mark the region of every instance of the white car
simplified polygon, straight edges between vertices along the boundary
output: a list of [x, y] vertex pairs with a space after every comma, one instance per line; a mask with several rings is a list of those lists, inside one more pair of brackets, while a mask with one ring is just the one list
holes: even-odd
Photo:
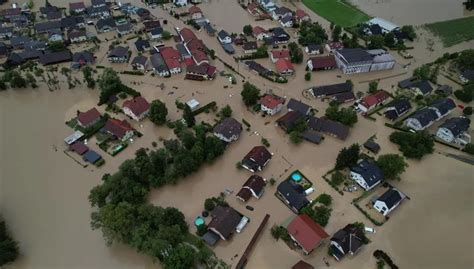
[[375, 234], [376, 232], [374, 228], [369, 227], [365, 227], [365, 232], [367, 233], [371, 233]]
[[239, 233], [242, 231], [249, 221], [249, 219], [245, 216], [243, 216], [240, 222], [237, 226], [236, 228], [236, 232]]

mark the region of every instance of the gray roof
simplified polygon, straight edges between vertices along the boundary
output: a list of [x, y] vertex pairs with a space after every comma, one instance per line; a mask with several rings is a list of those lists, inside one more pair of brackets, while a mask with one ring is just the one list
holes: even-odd
[[474, 70], [467, 69], [469, 70], [466, 70], [462, 72], [462, 76], [466, 79], [470, 81], [474, 80]]
[[309, 128], [316, 131], [329, 134], [338, 138], [342, 140], [345, 140], [349, 134], [349, 127], [339, 122], [334, 121], [322, 118], [312, 117], [311, 117], [308, 122], [308, 128]]
[[76, 28], [78, 24], [84, 23], [84, 17], [80, 16], [67, 16], [69, 17], [62, 18], [61, 21], [61, 27], [64, 28]]
[[280, 15], [284, 15], [288, 13], [292, 13], [292, 11], [288, 8], [283, 6], [281, 7], [280, 7], [274, 10], [275, 14]]
[[0, 32], [1, 34], [12, 33], [13, 31], [13, 27], [0, 27]]
[[345, 60], [349, 63], [354, 63], [372, 61], [373, 57], [371, 54], [370, 54], [365, 50], [361, 48], [345, 48], [343, 49], [337, 50], [336, 54], [337, 53], [343, 56]]
[[404, 89], [405, 88], [410, 88], [413, 84], [416, 79], [415, 77], [411, 77], [409, 78], [398, 82], [398, 85], [399, 87]]
[[87, 63], [93, 63], [94, 61], [94, 57], [93, 53], [92, 53], [88, 51], [84, 51], [82, 52], [77, 52], [73, 54], [73, 62], [78, 62], [83, 61]]
[[456, 105], [452, 99], [448, 98], [443, 98], [445, 99], [440, 99], [433, 101], [431, 105], [430, 106], [431, 108], [435, 108], [442, 114], [440, 115], [444, 115], [456, 107]]
[[148, 40], [144, 40], [139, 38], [139, 39], [136, 40], [135, 43], [134, 43], [138, 51], [143, 51], [148, 48], [150, 48], [150, 44]]
[[445, 121], [440, 127], [441, 128], [445, 128], [449, 130], [450, 130], [454, 137], [457, 137], [464, 132], [468, 131], [470, 125], [470, 121], [468, 118], [462, 117], [454, 117], [456, 118], [451, 118]]
[[233, 136], [239, 136], [242, 131], [242, 124], [233, 118], [225, 118], [221, 123], [217, 124], [214, 128], [214, 133], [220, 134], [221, 135], [229, 139]]
[[351, 92], [352, 92], [353, 88], [352, 84], [348, 82], [347, 82], [336, 84], [314, 87], [310, 90], [312, 91], [314, 96], [318, 97], [319, 96], [329, 96], [342, 93]]
[[285, 180], [280, 183], [277, 188], [277, 192], [285, 198], [288, 202], [290, 207], [294, 207], [297, 211], [301, 210], [304, 207], [309, 204], [309, 202], [306, 197], [305, 193], [302, 187], [297, 184], [296, 184], [290, 180]]
[[291, 98], [287, 104], [288, 111], [289, 110], [297, 111], [304, 115], [307, 115], [310, 111], [311, 107], [308, 105], [300, 101]]
[[34, 27], [37, 32], [40, 33], [62, 28], [61, 27], [61, 22], [59, 21], [52, 21], [50, 22], [36, 23]]
[[316, 144], [320, 144], [323, 138], [323, 137], [319, 132], [309, 129], [307, 130], [305, 130], [301, 135], [302, 138], [308, 141]]
[[418, 120], [418, 121], [422, 127], [426, 126], [437, 119], [439, 117], [438, 116], [435, 111], [426, 107], [419, 110], [409, 117], [410, 119], [414, 119]]
[[148, 59], [146, 56], [140, 55], [138, 56], [137, 56], [133, 59], [132, 64], [133, 65], [137, 64], [144, 65], [145, 65]]
[[448, 95], [452, 94], [453, 90], [453, 88], [451, 86], [447, 85], [442, 85], [438, 87], [436, 91], [441, 92], [442, 92]]
[[122, 46], [118, 46], [114, 48], [113, 48], [108, 55], [108, 57], [117, 57], [121, 58], [128, 57], [128, 48]]
[[387, 118], [393, 120], [397, 118], [404, 113], [410, 109], [411, 109], [411, 105], [409, 101], [406, 99], [397, 99], [399, 100], [395, 100], [388, 105], [387, 108], [392, 108], [394, 109], [386, 110], [385, 114]]
[[204, 242], [210, 246], [214, 246], [220, 239], [219, 235], [216, 234], [212, 231], [208, 230], [201, 238]]
[[369, 188], [374, 186], [382, 180], [384, 179], [384, 177], [382, 171], [375, 163], [375, 162], [364, 159], [355, 166], [351, 168], [351, 171], [360, 175], [366, 182]]
[[190, 55], [188, 51], [187, 51], [185, 46], [183, 45], [185, 44], [179, 43], [177, 45], [176, 43], [176, 48], [182, 57]]
[[411, 87], [416, 88], [417, 88], [421, 91], [423, 95], [425, 95], [431, 92], [433, 89], [429, 82], [425, 80], [421, 80], [423, 81], [419, 81], [412, 84]]
[[153, 68], [158, 72], [164, 72], [169, 71], [167, 66], [161, 54], [157, 53], [155, 54], [154, 54], [150, 57], [150, 61]]
[[399, 191], [393, 188], [390, 189], [383, 194], [376, 200], [383, 202], [387, 205], [388, 209], [390, 209], [399, 202], [403, 199]]
[[18, 47], [22, 46], [26, 43], [32, 40], [29, 37], [25, 36], [12, 36], [10, 40], [10, 44], [14, 47]]
[[38, 58], [43, 54], [43, 51], [39, 50], [38, 50], [27, 49], [22, 52], [19, 53], [20, 56], [25, 60], [37, 59]]
[[112, 28], [117, 26], [116, 25], [115, 20], [112, 18], [107, 18], [103, 19], [99, 19], [96, 24], [96, 28], [99, 29], [101, 29], [107, 26]]
[[72, 60], [72, 56], [70, 51], [69, 50], [65, 50], [65, 51], [54, 52], [41, 55], [39, 59], [40, 63], [42, 63], [44, 65], [54, 64], [68, 61]]
[[131, 23], [128, 22], [124, 24], [117, 25], [117, 31], [120, 32], [127, 32], [131, 31], [133, 27]]
[[218, 32], [218, 37], [221, 39], [223, 39], [227, 37], [231, 37], [230, 36], [225, 30], [222, 30]]

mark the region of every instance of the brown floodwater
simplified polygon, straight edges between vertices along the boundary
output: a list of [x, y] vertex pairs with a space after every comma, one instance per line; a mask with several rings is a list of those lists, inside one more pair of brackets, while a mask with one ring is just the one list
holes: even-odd
[[[63, 153], [65, 147], [63, 138], [72, 132], [64, 123], [78, 111], [94, 106], [98, 100], [97, 91], [79, 87], [68, 91], [66, 83], [61, 83], [61, 90], [50, 92], [45, 88], [0, 92], [0, 210], [9, 224], [14, 235], [20, 242], [23, 257], [7, 268], [125, 268], [161, 268], [147, 257], [137, 254], [126, 246], [115, 245], [110, 248], [105, 245], [100, 231], [92, 231], [89, 224], [91, 210], [87, 198], [90, 189], [99, 183], [102, 174], [115, 172], [119, 165], [141, 147], [150, 147], [152, 141], [173, 136], [167, 127], [156, 127], [146, 120], [142, 124], [131, 123], [144, 134], [118, 156], [112, 158], [104, 153], [106, 163], [103, 168], [81, 167]], [[236, 193], [250, 174], [235, 168], [235, 164], [254, 146], [260, 144], [262, 136], [269, 140], [274, 158], [261, 174], [268, 179], [274, 177], [278, 182], [287, 177], [291, 171], [298, 169], [314, 183], [316, 191], [310, 195], [312, 199], [323, 192], [331, 194], [334, 199], [332, 216], [326, 230], [330, 235], [349, 222], [362, 221], [371, 226], [367, 219], [350, 204], [354, 196], [338, 194], [320, 177], [332, 167], [339, 149], [354, 143], [362, 143], [369, 137], [376, 134], [383, 153], [395, 153], [398, 149], [386, 139], [391, 132], [380, 118], [375, 122], [361, 118], [346, 141], [342, 142], [328, 136], [321, 145], [304, 144], [297, 146], [291, 145], [287, 135], [274, 125], [275, 117], [261, 117], [246, 110], [240, 99], [241, 81], [233, 86], [225, 78], [218, 76], [215, 81], [203, 82], [184, 81], [182, 74], [169, 79], [148, 76], [142, 77], [123, 75], [122, 80], [142, 93], [149, 100], [160, 98], [168, 104], [170, 121], [179, 119], [181, 114], [175, 107], [174, 101], [177, 97], [183, 102], [195, 97], [202, 105], [215, 100], [220, 108], [229, 103], [237, 120], [244, 118], [252, 125], [251, 132], [244, 132], [240, 140], [231, 145], [223, 157], [173, 186], [167, 186], [151, 192], [149, 200], [153, 204], [177, 207], [184, 213], [189, 224], [202, 211], [204, 200], [229, 188]], [[359, 254], [337, 263], [330, 258], [332, 268], [375, 268], [372, 251], [379, 249], [386, 251], [401, 268], [473, 268], [474, 262], [473, 167], [436, 153], [418, 162], [412, 161], [401, 182], [393, 183], [412, 198], [394, 213], [389, 221], [370, 237], [372, 243], [362, 249]], [[250, 217], [251, 221], [242, 233], [235, 235], [230, 242], [220, 242], [214, 249], [217, 255], [230, 264], [235, 265], [266, 212], [271, 215], [268, 225], [251, 255], [248, 268], [289, 268], [300, 259], [305, 259], [317, 268], [324, 267], [322, 258], [327, 256], [326, 245], [305, 257], [291, 250], [281, 241], [275, 242], [269, 231], [272, 224], [284, 224], [294, 216], [273, 194], [276, 187], [268, 186], [261, 200], [250, 199], [249, 204], [256, 208], [254, 212], [249, 211], [232, 195], [226, 200], [242, 213]], [[444, 49], [436, 42], [433, 53], [426, 50], [426, 43], [434, 37], [422, 31], [421, 37], [416, 41], [412, 66], [405, 70], [401, 66], [410, 62], [395, 54], [398, 64], [394, 70], [345, 77], [338, 71], [313, 73], [311, 82], [303, 80], [304, 65], [296, 66], [297, 75], [287, 84], [273, 84], [252, 74], [240, 66], [240, 72], [263, 90], [271, 89], [279, 95], [302, 99], [301, 91], [311, 86], [353, 80], [356, 91], [366, 92], [368, 80], [381, 79], [380, 87], [390, 91], [397, 81], [410, 75], [414, 67], [432, 61], [447, 51], [454, 52], [474, 45], [473, 41]], [[235, 32], [253, 21], [236, 3], [221, 1], [200, 5], [206, 15], [225, 29]], [[222, 58], [235, 66], [234, 60], [221, 49], [216, 39], [201, 32], [197, 34]], [[153, 9], [152, 13], [169, 20], [168, 31], [174, 26], [184, 26], [181, 22], [174, 20], [160, 9]], [[104, 59], [109, 43], [103, 42], [97, 53], [100, 65], [109, 65]], [[328, 104], [317, 100], [303, 100], [323, 112]], [[198, 120], [213, 121], [213, 114], [198, 115]], [[232, 8], [242, 21], [229, 17], [232, 12], [222, 10]], [[126, 64], [113, 65], [116, 70], [128, 69]], [[451, 152], [448, 148], [437, 146], [437, 152]], [[267, 66], [274, 67], [268, 59], [258, 60]], [[225, 69], [221, 63], [216, 63], [219, 70]], [[318, 16], [311, 14], [314, 20], [321, 21]], [[277, 25], [267, 20], [264, 25]], [[162, 82], [165, 86], [163, 90], [158, 87]], [[96, 145], [91, 146], [101, 153]], [[51, 1], [57, 4], [63, 1]]]

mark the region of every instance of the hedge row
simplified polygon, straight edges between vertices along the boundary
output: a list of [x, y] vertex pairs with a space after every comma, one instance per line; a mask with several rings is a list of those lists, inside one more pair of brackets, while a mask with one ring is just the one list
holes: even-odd
[[195, 116], [205, 111], [214, 107], [216, 107], [216, 102], [214, 101], [210, 103], [209, 103], [202, 107], [194, 111], [193, 114]]
[[375, 250], [373, 254], [373, 255], [375, 258], [384, 260], [391, 268], [392, 269], [398, 269], [399, 267], [393, 263], [392, 259], [388, 256], [388, 254], [381, 250]]

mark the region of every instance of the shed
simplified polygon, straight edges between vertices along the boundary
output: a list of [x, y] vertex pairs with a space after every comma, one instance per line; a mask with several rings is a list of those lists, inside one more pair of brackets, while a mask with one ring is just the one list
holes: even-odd
[[369, 139], [363, 144], [364, 148], [365, 148], [374, 153], [374, 154], [378, 154], [378, 153], [380, 150], [380, 145], [373, 140], [374, 139]]
[[102, 158], [99, 154], [92, 150], [88, 150], [83, 156], [83, 159], [88, 162], [92, 164], [94, 164]]
[[210, 246], [213, 246], [219, 241], [220, 237], [215, 233], [209, 230], [209, 231], [206, 232], [201, 238], [204, 242]]
[[84, 134], [83, 133], [79, 131], [75, 131], [74, 133], [64, 139], [65, 143], [69, 145], [73, 144], [75, 142], [84, 136]]
[[189, 100], [186, 104], [191, 110], [195, 110], [198, 106], [199, 108], [200, 103], [195, 99], [193, 99]]
[[89, 148], [83, 143], [79, 141], [76, 141], [75, 143], [70, 146], [70, 150], [74, 151], [75, 152], [80, 155], [82, 155], [88, 151], [89, 151]]

